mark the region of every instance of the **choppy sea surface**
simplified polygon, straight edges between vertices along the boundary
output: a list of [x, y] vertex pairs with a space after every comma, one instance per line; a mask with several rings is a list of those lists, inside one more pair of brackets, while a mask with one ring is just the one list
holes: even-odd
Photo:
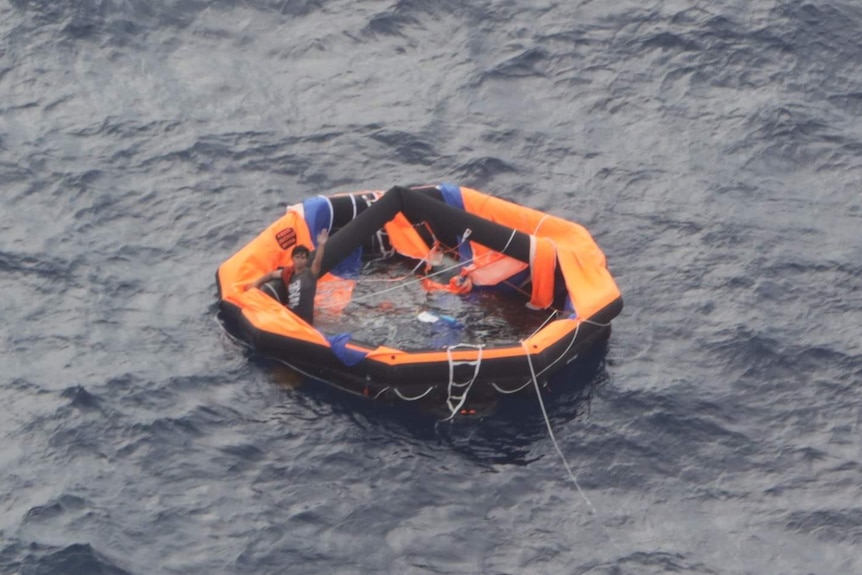
[[[741, 0], [663, 1], [248, 0], [241, 2], [189, 0], [0, 0], [0, 573], [28, 574], [427, 574], [862, 574], [862, 201], [862, 6], [854, 0], [745, 2]], [[535, 397], [517, 399], [482, 417], [442, 424], [296, 380], [295, 374], [234, 344], [215, 322], [215, 268], [292, 204], [314, 194], [446, 181], [496, 193], [586, 225], [604, 251], [627, 304], [597, 365], [543, 396], [560, 457]]]

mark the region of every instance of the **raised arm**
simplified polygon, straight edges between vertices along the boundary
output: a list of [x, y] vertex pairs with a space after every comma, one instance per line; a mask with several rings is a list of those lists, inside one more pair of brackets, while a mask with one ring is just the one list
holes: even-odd
[[324, 227], [317, 236], [317, 247], [314, 255], [314, 259], [311, 265], [311, 271], [315, 278], [319, 277], [323, 256], [325, 249], [325, 245], [329, 237], [329, 231]]

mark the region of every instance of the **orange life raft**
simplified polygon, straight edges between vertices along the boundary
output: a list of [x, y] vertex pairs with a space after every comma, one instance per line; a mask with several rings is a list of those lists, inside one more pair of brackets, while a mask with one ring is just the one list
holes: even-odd
[[[572, 222], [464, 187], [445, 184], [439, 185], [318, 196], [288, 208], [285, 214], [221, 265], [217, 271], [220, 317], [227, 330], [258, 352], [285, 363], [315, 379], [330, 383], [356, 394], [377, 398], [448, 402], [453, 412], [472, 394], [511, 393], [528, 386], [535, 377], [543, 381], [610, 333], [610, 322], [622, 309], [621, 293], [608, 270], [605, 257], [585, 228]], [[307, 323], [261, 289], [246, 289], [247, 285], [268, 272], [291, 263], [291, 251], [296, 244], [313, 248], [318, 231], [325, 228], [331, 232], [322, 260], [318, 299], [326, 296], [325, 282], [334, 279], [346, 262], [367, 256], [386, 257], [394, 254], [429, 263], [434, 253], [442, 250], [456, 255], [461, 273], [447, 284], [426, 277], [425, 289], [444, 289], [456, 293], [517, 283], [525, 305], [548, 312], [549, 321], [527, 338], [500, 345], [452, 345], [405, 351], [386, 341], [368, 343], [351, 340], [350, 334], [325, 334]], [[349, 305], [349, 289], [345, 295], [343, 305]]]

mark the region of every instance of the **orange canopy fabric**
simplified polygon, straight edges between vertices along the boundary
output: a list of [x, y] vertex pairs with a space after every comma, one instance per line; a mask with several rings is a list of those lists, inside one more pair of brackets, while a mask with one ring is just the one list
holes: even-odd
[[587, 230], [579, 224], [467, 188], [460, 187], [465, 209], [492, 221], [532, 235], [536, 238], [531, 265], [531, 277], [533, 284], [531, 305], [542, 308], [549, 306], [553, 295], [553, 276], [556, 267], [548, 262], [553, 251], [560, 266], [570, 298], [579, 317], [589, 317], [620, 297], [620, 291], [607, 268], [605, 257]]

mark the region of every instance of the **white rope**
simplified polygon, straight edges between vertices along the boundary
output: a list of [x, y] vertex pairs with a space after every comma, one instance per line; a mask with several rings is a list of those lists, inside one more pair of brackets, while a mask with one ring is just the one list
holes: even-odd
[[513, 394], [518, 392], [522, 390], [529, 385], [530, 385], [531, 381], [528, 381], [520, 387], [513, 390], [505, 390], [498, 386], [495, 382], [491, 382], [492, 387], [498, 392], [502, 394]]
[[[563, 358], [573, 346], [576, 340], [581, 324], [587, 323], [601, 327], [606, 327], [610, 325], [609, 323], [603, 324], [589, 320], [581, 320], [576, 328], [572, 338], [565, 350], [552, 362], [545, 368], [535, 375], [541, 376]], [[512, 390], [507, 390], [502, 388], [492, 381], [491, 384], [499, 393], [506, 394], [513, 394], [519, 392], [532, 383], [530, 379], [525, 384]], [[546, 322], [532, 333], [527, 339], [531, 338], [543, 328], [553, 316], [553, 313]], [[575, 355], [566, 362], [568, 363], [577, 358], [579, 355]]]
[[[398, 284], [389, 288], [353, 297], [350, 302], [362, 301], [362, 300], [377, 296], [409, 286], [417, 283], [421, 283], [423, 279], [432, 277], [446, 273], [463, 265], [461, 262], [428, 275]], [[335, 303], [317, 306], [320, 309], [335, 307], [343, 304]], [[469, 263], [470, 260], [462, 263]]]
[[528, 339], [534, 336], [546, 326], [551, 320], [555, 318], [557, 314], [557, 312], [555, 309], [544, 322], [536, 329], [525, 339]]
[[498, 252], [502, 255], [505, 255], [505, 253], [509, 246], [513, 240], [517, 232], [517, 230], [513, 228], [510, 236], [507, 242], [502, 251]]
[[397, 387], [392, 388], [393, 392], [401, 399], [407, 401], [415, 401], [420, 399], [424, 397], [433, 390], [434, 386], [430, 386], [425, 392], [417, 396], [413, 397], [408, 397], [404, 395], [399, 391]]
[[[357, 280], [357, 283], [367, 284], [370, 283], [381, 283], [385, 282], [390, 283], [396, 281], [400, 281], [415, 274], [423, 264], [431, 264], [431, 257], [434, 251], [433, 249], [428, 251], [428, 254], [423, 258], [419, 260], [410, 273], [394, 278], [384, 278], [380, 279], [370, 278], [366, 278], [361, 280]], [[427, 274], [428, 278], [442, 272], [434, 272], [434, 274]]]
[[557, 364], [562, 359], [563, 359], [575, 343], [581, 326], [583, 324], [588, 324], [600, 327], [609, 327], [611, 323], [602, 323], [586, 319], [584, 320], [578, 320], [578, 324], [575, 330], [571, 340], [566, 348], [554, 361], [549, 363], [546, 367], [536, 374], [540, 376]]
[[521, 340], [521, 344], [524, 349], [535, 388], [537, 398], [552, 442], [577, 490], [590, 509], [592, 514], [597, 513], [595, 508], [580, 486], [578, 480], [560, 448], [553, 432], [547, 412], [545, 408], [537, 378], [532, 362], [531, 356], [525, 340]]
[[[440, 270], [412, 280], [401, 283], [386, 289], [350, 298], [352, 302], [360, 301], [378, 296], [410, 286], [417, 283], [421, 283], [423, 279], [430, 278], [441, 275], [470, 264], [475, 261], [474, 257], [447, 267]], [[513, 229], [511, 234], [506, 244], [500, 253], [504, 255], [506, 251], [515, 237], [517, 230]], [[462, 240], [456, 248], [463, 244], [471, 234], [471, 230], [467, 227]], [[340, 306], [341, 303], [336, 302], [329, 304], [321, 305], [317, 307], [323, 309]], [[414, 274], [426, 259], [419, 261], [412, 271]], [[426, 260], [430, 261], [431, 250], [430, 250]], [[370, 280], [362, 280], [365, 282]]]
[[536, 235], [537, 234], [539, 229], [544, 222], [549, 216], [549, 214], [545, 214], [540, 220], [537, 224], [534, 230], [532, 235]]

